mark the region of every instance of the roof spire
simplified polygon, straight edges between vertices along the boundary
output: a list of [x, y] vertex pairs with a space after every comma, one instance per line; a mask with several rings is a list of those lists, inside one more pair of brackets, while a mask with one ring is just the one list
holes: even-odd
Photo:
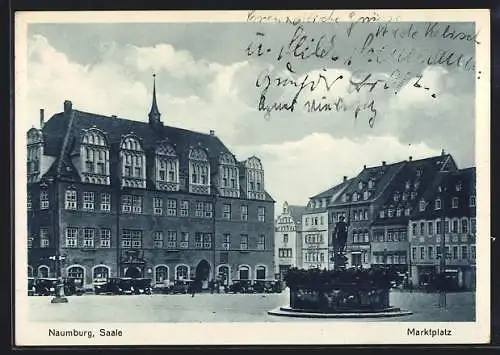
[[156, 90], [155, 83], [156, 73], [154, 73], [153, 76], [153, 96], [151, 109], [149, 113], [149, 122], [151, 123], [155, 122], [159, 122], [161, 114], [160, 113], [157, 105], [156, 94]]

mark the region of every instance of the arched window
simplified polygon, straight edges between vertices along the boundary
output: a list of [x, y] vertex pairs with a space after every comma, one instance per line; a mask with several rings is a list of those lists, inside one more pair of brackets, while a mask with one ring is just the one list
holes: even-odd
[[257, 280], [261, 280], [266, 279], [266, 267], [262, 265], [256, 267], [256, 278]]
[[34, 277], [33, 268], [31, 265], [28, 265], [27, 269], [28, 277]]
[[83, 267], [79, 266], [73, 266], [69, 267], [67, 272], [68, 276], [68, 278], [80, 279], [83, 280], [85, 272]]
[[131, 134], [122, 138], [120, 156], [121, 164], [122, 186], [126, 186], [140, 188], [146, 188], [146, 155], [138, 138]]
[[93, 282], [95, 282], [97, 280], [104, 279], [108, 279], [110, 275], [109, 271], [109, 267], [108, 267], [104, 265], [98, 265], [100, 266], [95, 266], [93, 269]]
[[38, 267], [38, 277], [43, 278], [48, 278], [49, 276], [49, 267], [45, 265], [42, 265]]
[[219, 280], [225, 285], [229, 285], [231, 277], [230, 276], [230, 267], [227, 265], [219, 265], [217, 269], [217, 272]]
[[157, 188], [161, 190], [174, 191], [179, 191], [179, 161], [175, 150], [173, 146], [163, 141], [156, 149], [155, 161], [156, 181]]
[[95, 184], [102, 184], [109, 185], [110, 183], [109, 150], [105, 133], [94, 127], [83, 131], [80, 149], [82, 180], [85, 182], [91, 182]]
[[189, 267], [186, 265], [178, 265], [176, 268], [176, 279], [179, 280], [184, 280], [189, 279]]
[[155, 283], [157, 284], [161, 284], [165, 282], [167, 280], [169, 280], [169, 271], [167, 266], [165, 265], [159, 265], [155, 267]]
[[205, 150], [200, 147], [192, 148], [189, 154], [189, 192], [199, 193], [204, 194], [210, 194], [210, 167], [209, 163], [208, 156]]
[[240, 280], [249, 280], [250, 278], [250, 267], [245, 265], [241, 265], [238, 269], [238, 275]]

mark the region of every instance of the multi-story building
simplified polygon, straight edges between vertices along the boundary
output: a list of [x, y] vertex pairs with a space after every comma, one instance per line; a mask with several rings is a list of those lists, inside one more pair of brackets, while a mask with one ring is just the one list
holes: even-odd
[[51, 256], [63, 255], [62, 276], [80, 278], [88, 288], [95, 278], [105, 276], [151, 277], [156, 284], [169, 280], [198, 277], [206, 281], [218, 276], [228, 282], [232, 279], [265, 279], [273, 275], [274, 233], [274, 201], [265, 189], [264, 171], [260, 159], [254, 156], [240, 163], [213, 131], [207, 134], [166, 126], [161, 122], [154, 89], [149, 122], [140, 122], [75, 110], [70, 101], [65, 101], [63, 112], [54, 115], [45, 123], [41, 109], [41, 128], [27, 131], [28, 147], [28, 274], [52, 277], [56, 274]]
[[475, 261], [476, 257], [476, 188], [475, 167], [465, 169], [449, 171], [440, 171], [421, 197], [408, 225], [410, 238], [411, 256], [411, 281], [415, 285], [427, 282], [441, 272], [441, 258], [445, 256], [443, 272], [461, 288], [474, 289], [476, 281]]
[[378, 211], [371, 225], [371, 266], [388, 266], [398, 272], [408, 272], [409, 254], [408, 225], [411, 216], [421, 203], [422, 196], [433, 183], [439, 173], [447, 171], [455, 171], [457, 168], [452, 156], [443, 152], [442, 155], [423, 159], [414, 160], [410, 156], [408, 161], [402, 163], [401, 168], [382, 194], [381, 201]]
[[362, 171], [355, 177], [349, 180], [349, 184], [344, 191], [332, 201], [328, 208], [328, 212], [330, 217], [330, 230], [333, 232], [336, 223], [341, 215], [349, 222], [348, 236], [346, 250], [346, 256], [348, 259], [348, 267], [370, 267], [371, 263], [370, 256], [370, 227], [376, 217], [382, 199], [383, 193], [401, 168], [403, 163], [387, 164], [383, 161], [381, 166], [369, 167], [364, 166]]
[[305, 207], [301, 206], [291, 206], [285, 201], [283, 205], [282, 213], [278, 217], [276, 220], [275, 233], [275, 272], [282, 279], [287, 270], [292, 267], [296, 267], [299, 265], [298, 260], [298, 244], [301, 237], [301, 215]]
[[304, 212], [302, 219], [303, 224], [302, 243], [301, 247], [302, 253], [302, 267], [306, 269], [311, 268], [331, 269], [332, 265], [333, 250], [330, 235], [328, 216], [328, 204], [335, 199], [346, 189], [349, 183], [346, 177], [343, 182], [310, 198], [310, 200]]

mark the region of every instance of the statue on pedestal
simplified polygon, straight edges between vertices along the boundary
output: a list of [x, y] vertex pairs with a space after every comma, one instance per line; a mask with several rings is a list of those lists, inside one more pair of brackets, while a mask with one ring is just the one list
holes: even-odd
[[348, 223], [345, 222], [343, 216], [340, 216], [338, 221], [335, 226], [332, 236], [332, 243], [334, 251], [333, 261], [335, 269], [344, 269], [347, 262], [347, 258], [344, 256], [347, 241], [348, 231]]

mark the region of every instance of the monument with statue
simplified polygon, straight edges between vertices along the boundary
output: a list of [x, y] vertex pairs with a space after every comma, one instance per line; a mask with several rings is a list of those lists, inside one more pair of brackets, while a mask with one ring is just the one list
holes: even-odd
[[283, 306], [268, 312], [269, 315], [311, 318], [357, 318], [402, 316], [413, 314], [410, 311], [391, 306], [389, 300], [390, 290], [398, 274], [383, 268], [347, 268], [348, 259], [345, 255], [349, 224], [349, 220], [345, 222], [344, 217], [340, 217], [332, 234], [331, 245], [333, 245], [333, 270], [327, 270], [313, 269], [305, 270], [294, 268], [288, 271], [284, 279], [290, 291], [290, 301], [288, 306]]

